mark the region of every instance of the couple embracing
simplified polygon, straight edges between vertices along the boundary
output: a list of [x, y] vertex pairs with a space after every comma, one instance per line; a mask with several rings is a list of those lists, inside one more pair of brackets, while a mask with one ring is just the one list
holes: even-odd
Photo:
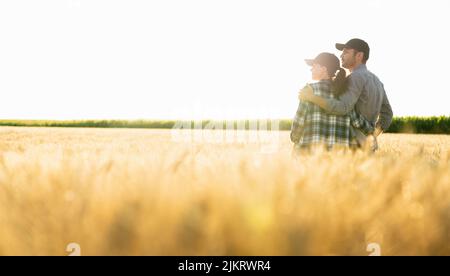
[[[370, 148], [373, 152], [378, 149], [377, 137], [389, 128], [393, 117], [393, 113], [383, 85], [376, 75], [369, 71], [366, 66], [370, 51], [369, 45], [361, 39], [352, 39], [344, 44], [337, 43], [336, 47], [341, 53], [342, 68], [339, 59], [332, 53], [321, 53], [314, 59], [305, 60], [307, 65], [311, 66], [312, 80], [317, 82], [306, 85], [299, 93], [300, 101], [296, 115], [293, 121], [290, 137], [296, 151], [307, 151], [317, 147], [324, 147], [328, 150], [339, 148], [354, 150], [360, 148]], [[350, 72], [348, 77], [345, 68]]]

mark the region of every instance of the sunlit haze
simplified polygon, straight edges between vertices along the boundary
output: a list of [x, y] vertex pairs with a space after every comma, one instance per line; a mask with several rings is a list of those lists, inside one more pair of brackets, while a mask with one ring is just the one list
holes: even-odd
[[448, 35], [450, 0], [413, 1], [361, 0], [326, 1], [204, 0], [166, 0], [155, 1], [133, 0], [16, 0], [0, 2], [0, 115], [0, 119], [163, 119], [210, 118], [291, 118], [296, 112], [298, 90], [310, 79], [310, 71], [303, 61], [325, 51], [339, 54], [333, 45], [357, 37], [366, 40], [372, 48], [368, 68], [380, 77], [386, 88], [395, 116], [415, 115], [419, 116], [449, 115], [450, 88], [442, 82], [450, 77], [450, 42]]

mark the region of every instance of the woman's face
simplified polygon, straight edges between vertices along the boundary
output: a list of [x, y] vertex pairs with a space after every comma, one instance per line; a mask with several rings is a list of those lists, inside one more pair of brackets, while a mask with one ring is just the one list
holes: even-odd
[[314, 63], [311, 69], [312, 75], [312, 80], [318, 81], [321, 80], [325, 79], [329, 79], [328, 73], [326, 67], [316, 63]]

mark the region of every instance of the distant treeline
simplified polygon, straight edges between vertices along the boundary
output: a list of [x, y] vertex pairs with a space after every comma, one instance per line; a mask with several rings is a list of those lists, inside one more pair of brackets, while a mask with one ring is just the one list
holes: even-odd
[[[292, 121], [287, 119], [280, 120], [248, 120], [216, 121], [207, 120], [199, 121], [185, 121], [163, 120], [68, 120], [64, 121], [50, 120], [0, 120], [0, 126], [15, 126], [38, 127], [75, 127], [98, 128], [139, 128], [160, 129], [183, 128], [187, 129], [192, 128], [197, 128], [220, 129], [224, 128], [245, 129], [263, 129], [272, 130], [272, 123], [278, 124], [278, 129], [283, 130], [290, 130]], [[446, 116], [438, 117], [395, 117], [388, 131], [390, 133], [411, 133], [434, 134], [450, 134], [450, 117]]]

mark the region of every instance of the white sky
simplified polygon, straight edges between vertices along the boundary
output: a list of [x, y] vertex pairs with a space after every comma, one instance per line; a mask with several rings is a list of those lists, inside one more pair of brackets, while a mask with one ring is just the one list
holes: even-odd
[[335, 42], [345, 42], [351, 38], [357, 37], [365, 39], [371, 47], [371, 57], [367, 66], [383, 81], [396, 116], [411, 115], [450, 115], [449, 101], [450, 87], [444, 82], [450, 78], [450, 37], [448, 29], [450, 25], [450, 0], [340, 0], [296, 0], [174, 0], [0, 0], [0, 119], [86, 119], [90, 118], [125, 119], [142, 118], [151, 119], [204, 118], [292, 118], [297, 108], [297, 92], [310, 78], [309, 69], [302, 60], [315, 57], [320, 51], [339, 53], [333, 49]]

